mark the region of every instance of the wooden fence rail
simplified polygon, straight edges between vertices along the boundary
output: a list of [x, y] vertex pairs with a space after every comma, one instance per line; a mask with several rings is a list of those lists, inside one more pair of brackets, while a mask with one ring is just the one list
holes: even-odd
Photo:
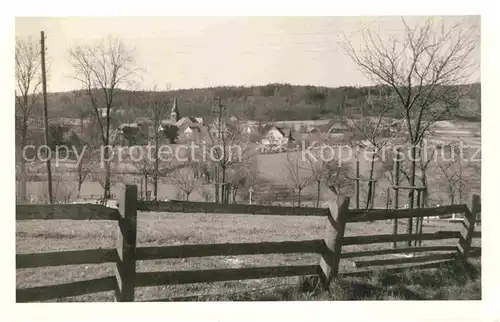
[[[16, 268], [21, 269], [50, 266], [115, 263], [115, 275], [101, 278], [56, 285], [16, 289], [17, 302], [42, 301], [97, 292], [114, 291], [116, 301], [127, 302], [135, 300], [135, 288], [153, 286], [293, 276], [318, 275], [326, 289], [337, 276], [360, 276], [373, 272], [366, 267], [385, 266], [394, 272], [410, 268], [432, 268], [443, 264], [481, 255], [481, 247], [471, 247], [472, 238], [481, 238], [481, 231], [474, 231], [477, 214], [480, 210], [479, 196], [474, 196], [471, 209], [464, 205], [457, 205], [429, 208], [389, 210], [379, 209], [365, 211], [348, 209], [350, 198], [338, 198], [337, 203], [329, 208], [305, 208], [175, 201], [161, 202], [138, 200], [137, 186], [127, 184], [119, 200], [119, 210], [93, 204], [57, 205], [16, 205], [16, 220], [56, 219], [63, 220], [113, 220], [117, 222], [117, 247], [110, 249], [97, 249], [29, 254], [16, 254]], [[137, 247], [137, 211], [266, 215], [295, 216], [323, 216], [325, 220], [325, 234], [323, 239], [271, 242], [239, 243]], [[276, 254], [286, 254], [307, 253], [319, 254], [319, 262], [315, 265], [303, 265], [158, 272], [136, 272], [136, 261], [163, 259], [198, 257]], [[407, 234], [390, 234], [359, 236], [344, 236], [346, 224], [380, 220], [443, 215], [462, 212], [466, 216], [460, 231], [441, 231], [433, 233]], [[342, 252], [344, 246], [417, 240], [439, 240], [458, 239], [457, 245], [441, 245]], [[405, 253], [422, 254], [416, 257], [373, 259], [352, 262], [360, 270], [340, 272], [340, 261], [360, 257], [372, 257]]]
[[439, 216], [456, 213], [468, 213], [470, 212], [466, 205], [460, 204], [462, 205], [453, 205], [428, 208], [402, 209], [377, 209], [365, 211], [357, 210], [350, 211], [349, 216], [346, 217], [346, 222], [348, 223], [372, 221], [394, 219], [417, 218], [426, 217], [432, 214], [432, 216]]
[[319, 271], [319, 265], [299, 265], [295, 266], [284, 266], [262, 267], [241, 268], [227, 269], [219, 269], [192, 271], [149, 272], [145, 273], [137, 273], [135, 286], [142, 287], [146, 286], [169, 285], [210, 282], [238, 280], [266, 278], [296, 276], [313, 275], [317, 275]]
[[419, 263], [435, 261], [449, 259], [455, 259], [457, 255], [456, 251], [451, 253], [437, 254], [416, 257], [402, 258], [397, 258], [376, 260], [362, 261], [356, 261], [355, 264], [356, 267], [379, 266], [392, 265], [414, 263]]
[[44, 205], [16, 205], [16, 220], [112, 220], [114, 221], [119, 219], [120, 215], [118, 210], [113, 208], [109, 208], [102, 205], [92, 204], [64, 204], [50, 205], [52, 204]]
[[90, 280], [80, 281], [62, 284], [36, 287], [21, 289], [16, 289], [16, 302], [23, 302], [44, 301], [54, 299], [87, 294], [110, 291], [116, 290], [117, 286], [116, 278], [112, 275], [107, 277], [94, 279]]
[[206, 213], [229, 214], [262, 215], [296, 216], [326, 216], [330, 210], [326, 208], [286, 207], [276, 206], [257, 205], [235, 204], [227, 204], [208, 202], [174, 201], [140, 201], [137, 206], [137, 210], [142, 211], [165, 212], [192, 213]]
[[183, 245], [154, 247], [140, 247], [136, 249], [136, 260], [147, 260], [196, 257], [221, 256], [253, 255], [258, 254], [270, 254], [309, 253], [323, 253], [326, 247], [323, 239], [319, 240], [288, 241], [282, 242], [237, 243], [215, 244]]
[[458, 251], [458, 248], [455, 246], [426, 246], [422, 247], [414, 247], [398, 248], [394, 249], [394, 248], [375, 250], [352, 252], [341, 253], [341, 258], [346, 259], [350, 258], [361, 257], [385, 255], [399, 254], [414, 253], [424, 252], [441, 251]]
[[391, 234], [381, 235], [374, 235], [345, 237], [342, 239], [342, 243], [344, 246], [351, 245], [360, 245], [378, 243], [386, 243], [396, 241], [421, 240], [438, 240], [460, 238], [460, 232], [456, 231], [447, 231], [443, 232], [416, 234], [405, 234], [395, 235]]
[[75, 265], [84, 264], [97, 264], [111, 262], [118, 262], [118, 254], [116, 249], [92, 249], [88, 250], [68, 251], [54, 252], [23, 254], [16, 254], [16, 269], [25, 268], [32, 268], [50, 266]]

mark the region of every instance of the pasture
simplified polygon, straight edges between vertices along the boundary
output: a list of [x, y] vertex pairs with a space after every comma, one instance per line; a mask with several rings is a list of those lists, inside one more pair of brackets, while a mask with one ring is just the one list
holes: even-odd
[[[319, 217], [268, 216], [164, 213], [146, 213], [138, 212], [138, 246], [152, 246], [271, 241], [287, 241], [320, 238], [324, 238], [325, 219]], [[116, 223], [104, 221], [33, 220], [16, 222], [16, 254], [28, 253], [115, 247], [116, 243]], [[173, 270], [188, 270], [218, 268], [230, 268], [279, 265], [308, 264], [316, 264], [318, 260], [317, 254], [281, 254], [279, 255], [257, 255], [140, 261], [137, 266], [138, 272]], [[225, 294], [237, 292], [258, 290], [281, 285], [297, 285], [298, 279], [289, 277], [254, 280], [136, 288], [136, 300], [141, 301], [155, 299], [179, 297], [196, 294]], [[101, 264], [97, 265], [83, 265], [18, 269], [16, 279], [16, 288], [23, 288], [63, 283], [107, 276], [113, 273], [115, 264]], [[392, 233], [392, 224], [387, 221], [369, 223], [355, 223], [347, 225], [346, 236]], [[112, 291], [62, 299], [56, 301], [113, 301]], [[431, 232], [447, 230], [456, 230], [459, 223], [450, 223], [443, 221], [432, 221], [424, 224], [424, 232]], [[347, 251], [388, 248], [392, 246], [389, 242], [371, 245], [345, 246]], [[353, 270], [353, 263], [346, 259], [341, 261], [341, 271]], [[454, 245], [455, 241], [439, 241], [439, 245]], [[404, 230], [406, 220], [400, 220], [400, 231]], [[423, 245], [433, 245], [434, 241], [424, 241]], [[477, 246], [478, 240], [473, 240], [473, 246]]]

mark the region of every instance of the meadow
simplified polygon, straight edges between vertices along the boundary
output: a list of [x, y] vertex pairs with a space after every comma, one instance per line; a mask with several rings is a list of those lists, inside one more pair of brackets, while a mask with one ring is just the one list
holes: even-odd
[[[395, 299], [480, 298], [480, 277], [465, 281], [456, 273], [445, 270], [432, 273], [428, 271], [410, 272], [392, 278], [399, 281], [396, 285], [389, 285], [385, 282], [388, 277], [383, 272], [376, 272], [369, 280], [349, 279], [333, 286], [335, 293], [310, 295], [299, 282], [299, 278], [282, 278], [141, 288], [136, 289], [136, 300], [148, 300], [189, 296], [190, 300], [213, 299], [223, 300], [254, 299], [364, 299]], [[138, 246], [154, 246], [167, 245], [299, 240], [322, 238], [325, 225], [324, 218], [201, 214], [151, 213], [139, 213], [138, 232]], [[116, 237], [116, 226], [114, 222], [34, 221], [16, 222], [16, 253], [28, 253], [115, 247]], [[317, 264], [319, 257], [313, 254], [279, 254], [275, 255], [261, 255], [160, 260], [143, 261], [138, 263], [138, 271], [186, 270], [265, 266], [287, 264]], [[113, 275], [114, 264], [80, 265], [17, 270], [16, 287], [21, 288], [48, 285]], [[290, 185], [286, 178], [286, 153], [257, 155], [258, 175], [276, 185]], [[480, 145], [479, 123], [456, 124], [440, 122], [440, 128], [434, 135], [441, 140], [463, 138], [469, 145]], [[392, 223], [387, 222], [348, 224], [346, 236], [392, 233]], [[76, 179], [62, 167], [54, 170], [63, 177], [53, 186], [70, 193], [73, 199], [76, 195]], [[113, 293], [107, 292], [62, 299], [60, 301], [113, 301]], [[457, 230], [457, 224], [436, 220], [424, 224], [424, 233], [444, 230]], [[159, 199], [178, 199], [175, 185], [163, 181], [159, 186]], [[82, 196], [101, 196], [102, 188], [98, 182], [85, 181], [81, 192]], [[435, 183], [441, 179], [431, 171], [430, 176], [431, 198], [446, 199], [446, 195]], [[30, 181], [28, 185], [28, 193], [42, 197], [46, 192], [46, 181]], [[389, 183], [385, 178], [380, 178], [375, 207], [385, 207], [385, 189]], [[388, 248], [392, 245], [382, 244], [347, 246], [346, 251]], [[140, 185], [140, 176], [129, 174], [121, 177], [121, 182]], [[342, 271], [354, 270], [354, 264], [350, 260], [341, 260]], [[360, 160], [361, 175], [366, 175], [369, 168], [368, 160]], [[325, 186], [322, 191], [321, 202], [328, 201], [332, 194]], [[400, 289], [403, 284], [406, 290], [413, 285], [418, 289], [418, 296]], [[313, 183], [305, 189], [304, 194], [314, 195], [316, 187]], [[199, 192], [195, 190], [189, 200], [204, 200]], [[400, 221], [399, 231], [405, 231], [407, 221]], [[112, 194], [118, 194], [119, 183], [112, 186]], [[423, 245], [432, 245], [434, 241], [424, 241]], [[456, 241], [450, 240], [449, 245], [455, 245]], [[474, 239], [474, 246], [481, 246]], [[373, 296], [364, 295], [374, 291]], [[360, 194], [363, 201], [363, 186]], [[394, 287], [399, 287], [399, 291], [394, 291]]]
[[[325, 219], [318, 217], [297, 217], [202, 214], [156, 213], [140, 213], [138, 215], [138, 246], [147, 246], [272, 241], [300, 240], [322, 238], [324, 234]], [[226, 299], [234, 300], [243, 299], [341, 299], [354, 296], [351, 289], [355, 283], [368, 283], [373, 287], [382, 287], [379, 282], [386, 276], [382, 273], [377, 273], [367, 281], [348, 279], [331, 287], [340, 289], [329, 295], [323, 293], [311, 295], [312, 289], [305, 287], [298, 278], [275, 278], [243, 281], [221, 282], [136, 288], [136, 300], [141, 301], [189, 296], [189, 300]], [[16, 253], [27, 253], [116, 247], [117, 223], [102, 221], [67, 221], [34, 220], [16, 222]], [[304, 264], [317, 264], [320, 256], [313, 254], [278, 254], [276, 255], [257, 255], [140, 261], [137, 266], [138, 272], [173, 270], [186, 270]], [[98, 265], [78, 265], [16, 270], [16, 288], [22, 288], [49, 285], [114, 275], [114, 264], [100, 264]], [[382, 222], [351, 224], [347, 226], [346, 236], [388, 233], [392, 232], [392, 223]], [[107, 292], [62, 299], [56, 301], [113, 301], [113, 292]], [[424, 232], [431, 232], [443, 230], [457, 230], [459, 224], [438, 220], [425, 223]], [[386, 243], [369, 245], [347, 246], [346, 251], [389, 248], [392, 244]], [[421, 291], [432, 297], [441, 292], [439, 287], [428, 285]], [[341, 262], [341, 271], [351, 271], [355, 269], [352, 261], [344, 258]], [[461, 278], [460, 274], [455, 273], [448, 276], [450, 280], [442, 285], [447, 289], [457, 287], [451, 279]], [[372, 299], [390, 297], [391, 286], [387, 292], [378, 290]], [[439, 245], [457, 245], [455, 240], [439, 241]], [[400, 220], [399, 232], [405, 230], [405, 221]], [[478, 282], [477, 277], [471, 281], [473, 290]], [[434, 241], [424, 241], [422, 245], [432, 245]], [[398, 287], [409, 284], [401, 280]], [[419, 277], [427, 273], [415, 272]], [[479, 246], [478, 241], [474, 240], [474, 246]], [[408, 279], [412, 276], [402, 274]]]
[[[435, 124], [428, 138], [446, 143], [459, 139], [463, 141], [465, 147], [469, 146], [475, 149], [481, 145], [480, 138], [480, 122], [450, 121], [440, 121]], [[269, 184], [264, 186], [264, 190], [254, 192], [254, 198], [260, 194], [268, 194], [267, 188], [269, 185], [284, 186], [290, 186], [290, 193], [293, 185], [288, 178], [288, 171], [286, 165], [287, 153], [275, 153], [271, 154], [260, 154], [256, 155], [257, 175]], [[443, 175], [434, 163], [430, 165], [427, 175], [429, 182], [430, 204], [448, 204], [449, 198]], [[54, 190], [70, 195], [72, 199], [76, 198], [77, 187], [76, 180], [76, 174], [68, 171], [68, 167], [72, 167], [72, 164], [62, 164], [58, 167], [53, 167], [53, 173], [60, 178], [54, 184]], [[39, 173], [33, 176], [33, 180], [29, 181], [27, 186], [28, 194], [42, 198], [47, 195], [45, 168], [43, 164], [39, 164], [35, 167]], [[140, 185], [141, 176], [137, 174], [132, 174], [133, 170], [130, 164], [124, 163], [119, 165], [118, 171], [128, 173], [117, 175], [111, 188], [111, 193], [117, 195], [119, 183], [134, 184]], [[386, 189], [390, 184], [382, 170], [375, 176], [378, 180], [375, 199], [376, 207], [384, 207], [386, 203]], [[159, 184], [159, 199], [178, 199], [178, 189], [174, 184], [164, 179]], [[82, 184], [81, 196], [85, 197], [94, 196], [101, 196], [103, 189], [100, 183], [89, 179]], [[480, 189], [480, 175], [467, 173], [470, 188], [470, 192], [478, 193]], [[370, 169], [370, 161], [364, 158], [360, 158], [360, 172], [361, 176], [367, 177]], [[303, 191], [304, 196], [309, 195], [316, 200], [316, 185], [312, 182]], [[191, 201], [204, 201], [204, 198], [196, 188], [190, 197]], [[321, 203], [328, 201], [329, 192], [327, 188], [323, 187], [320, 197]], [[351, 166], [351, 177], [354, 177], [355, 158], [342, 159]], [[361, 185], [361, 200], [366, 199], [362, 196], [367, 192], [366, 183]], [[290, 152], [292, 158], [301, 158], [301, 151]], [[342, 156], [349, 156], [346, 147], [342, 151]], [[103, 173], [103, 169], [99, 167], [95, 170]], [[152, 190], [152, 182], [148, 188]], [[375, 167], [380, 169], [380, 163]]]

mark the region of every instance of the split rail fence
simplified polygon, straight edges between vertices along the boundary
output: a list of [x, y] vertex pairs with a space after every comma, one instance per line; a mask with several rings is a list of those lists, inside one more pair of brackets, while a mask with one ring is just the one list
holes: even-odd
[[[135, 300], [135, 288], [140, 287], [280, 277], [318, 275], [326, 287], [338, 275], [344, 276], [369, 274], [372, 270], [365, 267], [406, 264], [411, 265], [389, 268], [396, 271], [410, 268], [429, 268], [455, 261], [466, 261], [468, 257], [480, 256], [480, 248], [471, 247], [472, 238], [481, 238], [481, 232], [475, 231], [475, 219], [480, 211], [480, 196], [474, 196], [471, 210], [465, 205], [458, 205], [428, 208], [393, 210], [349, 210], [349, 198], [339, 198], [335, 207], [327, 208], [304, 208], [174, 201], [163, 202], [149, 201], [138, 201], [136, 185], [126, 185], [119, 201], [118, 209], [92, 204], [50, 205], [16, 205], [16, 220], [111, 220], [117, 222], [118, 235], [116, 248], [23, 254], [16, 254], [16, 269], [66, 265], [116, 263], [115, 275], [106, 277], [56, 285], [16, 289], [17, 302], [36, 302], [100, 292], [114, 291], [116, 302], [130, 302]], [[326, 216], [325, 235], [322, 239], [274, 242], [209, 244], [150, 247], [137, 247], [137, 211], [175, 212], [180, 213], [208, 213], [295, 216]], [[318, 253], [319, 260], [317, 265], [302, 265], [159, 272], [136, 272], [136, 261], [161, 259], [266, 254], [287, 254], [292, 253]], [[345, 226], [351, 223], [438, 215], [459, 212], [464, 213], [463, 227], [457, 231], [415, 234], [358, 236], [344, 236]], [[437, 240], [458, 239], [456, 246], [432, 246], [347, 252], [342, 251], [343, 246], [415, 240]], [[434, 251], [447, 251], [443, 253], [406, 258], [380, 259], [356, 262], [356, 270], [339, 273], [339, 260], [399, 253], [424, 253]]]

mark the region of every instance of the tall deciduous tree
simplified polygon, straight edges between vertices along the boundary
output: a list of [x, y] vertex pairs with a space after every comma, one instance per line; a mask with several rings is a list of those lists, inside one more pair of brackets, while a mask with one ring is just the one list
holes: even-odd
[[[423, 24], [410, 25], [402, 18], [403, 33], [397, 37], [391, 36], [385, 39], [381, 35], [366, 29], [362, 31], [363, 42], [360, 48], [356, 48], [352, 41], [346, 39], [344, 50], [372, 83], [390, 86], [397, 100], [397, 106], [402, 117], [406, 122], [408, 140], [411, 145], [411, 160], [410, 185], [415, 186], [415, 174], [417, 166], [417, 147], [431, 126], [437, 121], [458, 106], [460, 92], [453, 85], [468, 82], [476, 63], [474, 59], [474, 49], [478, 46], [479, 38], [476, 25], [468, 27], [464, 24], [458, 23], [451, 26], [446, 25], [444, 19], [437, 23], [431, 18], [426, 20]], [[412, 218], [408, 220], [408, 233], [412, 232]], [[413, 189], [410, 198], [410, 207], [413, 207]]]
[[19, 197], [21, 201], [26, 201], [26, 182], [27, 178], [25, 169], [26, 161], [22, 156], [22, 152], [26, 145], [28, 136], [29, 126], [32, 120], [32, 115], [36, 107], [41, 96], [42, 81], [41, 74], [41, 46], [38, 41], [32, 40], [16, 39], [15, 54], [15, 94], [16, 98], [15, 117], [17, 157], [17, 163], [20, 181], [19, 190]]
[[104, 199], [110, 198], [111, 176], [111, 163], [108, 161], [110, 152], [108, 148], [111, 142], [110, 139], [111, 112], [114, 107], [115, 99], [121, 88], [130, 86], [133, 81], [133, 76], [139, 71], [135, 67], [134, 52], [120, 40], [112, 37], [108, 37], [95, 44], [89, 45], [78, 45], [70, 49], [69, 54], [70, 58], [69, 61], [74, 70], [73, 77], [80, 82], [90, 102], [90, 105], [94, 112], [100, 132], [102, 147], [104, 151], [105, 164]]

